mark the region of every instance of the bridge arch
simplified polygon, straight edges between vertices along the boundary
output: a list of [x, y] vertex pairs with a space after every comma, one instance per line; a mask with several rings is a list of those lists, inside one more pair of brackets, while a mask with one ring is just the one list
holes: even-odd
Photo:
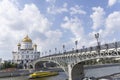
[[[113, 59], [113, 60], [117, 58], [120, 58], [120, 54], [119, 57], [115, 52], [115, 55], [110, 54], [109, 56], [109, 54], [105, 56], [93, 57], [94, 58], [90, 57], [92, 58], [88, 58], [81, 60], [78, 59], [75, 64], [74, 61], [71, 65], [72, 69], [71, 70], [71, 76], [72, 80], [81, 80], [85, 77], [84, 68], [85, 70], [84, 66], [86, 61], [94, 60], [101, 59], [99, 60], [103, 59], [108, 59], [112, 61], [111, 59]], [[104, 63], [105, 64], [110, 64], [108, 63]], [[103, 60], [103, 61], [104, 61], [105, 60]], [[98, 63], [98, 65], [99, 65], [99, 64]], [[102, 63], [102, 64], [103, 64], [103, 63]]]
[[[58, 62], [60, 61], [50, 60], [38, 60], [36, 61], [32, 64], [34, 69], [35, 69], [35, 65], [39, 62], [45, 61], [44, 62], [46, 61], [51, 62], [52, 62], [59, 65], [60, 68], [67, 74], [68, 73], [65, 68], [61, 63]], [[30, 63], [30, 65], [31, 65], [31, 64]]]

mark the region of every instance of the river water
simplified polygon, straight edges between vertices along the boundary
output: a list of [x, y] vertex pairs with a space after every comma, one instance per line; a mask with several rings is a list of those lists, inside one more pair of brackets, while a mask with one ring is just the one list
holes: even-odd
[[[63, 72], [59, 72], [59, 75], [55, 76], [47, 77], [34, 79], [28, 79], [28, 76], [24, 76], [14, 77], [0, 78], [0, 80], [64, 80], [68, 79], [67, 75]], [[120, 74], [117, 74], [117, 75], [105, 77], [100, 79], [96, 79], [99, 80], [120, 80]], [[87, 80], [89, 79], [85, 79], [83, 80]]]
[[32, 79], [28, 79], [28, 76], [24, 76], [14, 77], [2, 78], [0, 78], [0, 80], [66, 80], [67, 78], [66, 74], [63, 72], [59, 72], [59, 75], [55, 76], [48, 77], [42, 78]]

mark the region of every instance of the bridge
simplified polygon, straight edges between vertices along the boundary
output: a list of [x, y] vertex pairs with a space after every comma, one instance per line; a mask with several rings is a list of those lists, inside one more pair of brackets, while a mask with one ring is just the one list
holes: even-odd
[[[83, 78], [88, 76], [89, 75], [94, 73], [94, 71], [98, 71], [99, 72], [100, 70], [98, 70], [99, 69], [101, 69], [101, 71], [101, 72], [105, 74], [101, 74], [96, 73], [94, 74], [98, 74], [98, 75], [91, 75], [91, 77], [101, 77], [107, 75], [113, 74], [116, 73], [120, 73], [120, 69], [119, 65], [120, 59], [120, 41], [118, 42], [117, 42], [106, 44], [90, 47], [82, 49], [78, 49], [71, 51], [69, 51], [57, 54], [50, 55], [42, 57], [38, 58], [40, 59], [35, 60], [28, 65], [33, 65], [33, 68], [35, 68], [36, 63], [40, 62], [41, 61], [50, 61], [58, 64], [65, 72], [68, 75], [69, 79], [70, 80], [82, 80]], [[109, 69], [107, 73], [103, 72], [108, 69]], [[118, 69], [116, 70], [110, 71], [113, 69]], [[92, 70], [94, 69], [95, 67], [95, 70]]]

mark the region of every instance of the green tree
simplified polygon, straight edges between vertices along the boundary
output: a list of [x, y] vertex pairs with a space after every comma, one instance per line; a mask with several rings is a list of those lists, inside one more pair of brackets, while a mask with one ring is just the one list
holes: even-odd
[[5, 61], [2, 65], [2, 69], [11, 68], [17, 68], [17, 64], [9, 62], [10, 61]]

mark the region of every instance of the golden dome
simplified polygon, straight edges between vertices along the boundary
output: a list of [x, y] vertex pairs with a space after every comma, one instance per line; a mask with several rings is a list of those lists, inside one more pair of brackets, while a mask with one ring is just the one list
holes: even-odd
[[17, 46], [21, 46], [21, 44], [19, 42]]
[[32, 42], [32, 41], [28, 36], [28, 35], [21, 41], [24, 42]]

